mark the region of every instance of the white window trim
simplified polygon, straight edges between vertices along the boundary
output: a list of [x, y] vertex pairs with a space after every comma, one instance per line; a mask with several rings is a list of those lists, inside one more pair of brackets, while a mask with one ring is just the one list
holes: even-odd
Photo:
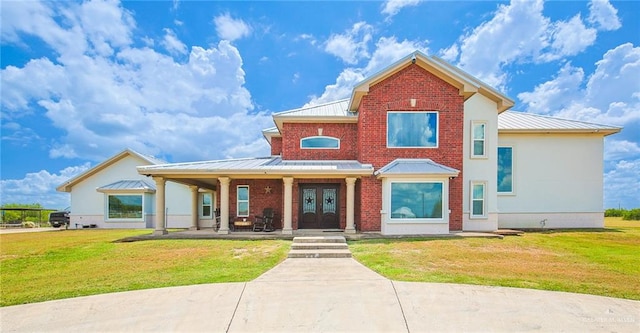
[[[470, 196], [469, 219], [488, 219], [487, 210], [487, 181], [471, 181], [469, 190]], [[482, 199], [483, 207], [483, 215], [475, 215], [473, 210], [474, 204], [474, 198], [473, 194], [474, 190], [474, 185], [483, 185], [483, 195]]]
[[498, 146], [496, 149], [496, 168], [497, 170], [498, 154], [498, 148], [511, 148], [512, 152], [512, 168], [511, 173], [512, 181], [511, 192], [502, 192], [498, 190], [498, 184], [496, 184], [496, 192], [498, 196], [516, 196], [516, 183], [515, 179], [516, 171], [516, 149], [514, 144], [503, 144]]
[[[385, 135], [386, 139], [386, 148], [391, 149], [435, 149], [439, 148], [440, 141], [439, 134], [440, 127], [439, 118], [439, 112], [434, 110], [430, 111], [388, 111], [386, 118], [386, 130]], [[401, 146], [403, 147], [390, 146], [388, 141], [389, 139], [389, 119], [388, 115], [391, 113], [432, 113], [436, 115], [436, 134], [435, 132], [436, 140], [436, 145], [431, 147], [417, 146]]]
[[[146, 203], [145, 192], [135, 193], [129, 193], [131, 192], [123, 193], [111, 192], [109, 193], [105, 193], [104, 198], [104, 205], [105, 213], [104, 215], [106, 222], [138, 222], [145, 221]], [[132, 195], [138, 196], [138, 195], [142, 197], [142, 214], [141, 218], [109, 218], [109, 196], [113, 195], [127, 195], [134, 196]]]
[[[488, 159], [487, 149], [488, 145], [487, 138], [487, 133], [488, 121], [472, 121], [471, 123], [470, 138], [471, 136], [470, 147], [470, 158], [475, 159]], [[483, 142], [483, 155], [476, 155], [474, 150], [475, 146], [474, 144], [476, 140], [474, 136], [475, 132], [475, 125], [484, 125]]]
[[[236, 217], [248, 217], [250, 214], [250, 186], [248, 185], [238, 185], [236, 188]], [[247, 200], [240, 200], [238, 197], [238, 189], [242, 187], [246, 187], [247, 189]], [[247, 202], [247, 214], [242, 216], [239, 212], [239, 204], [242, 202]]]
[[[339, 150], [341, 145], [341, 140], [337, 138], [329, 136], [311, 136], [309, 137], [305, 137], [300, 139], [300, 149], [307, 149], [314, 150], [320, 149], [335, 150]], [[311, 139], [315, 139], [318, 138], [324, 138], [336, 140], [338, 142], [338, 146], [336, 147], [303, 147], [303, 141], [306, 140]]]
[[[386, 201], [385, 206], [387, 207], [388, 215], [387, 223], [393, 224], [394, 223], [410, 224], [414, 223], [418, 224], [423, 223], [444, 223], [448, 222], [448, 200], [448, 189], [447, 191], [448, 184], [443, 180], [427, 178], [425, 179], [406, 179], [396, 178], [392, 180], [389, 180], [387, 189], [386, 190]], [[440, 183], [442, 186], [442, 218], [414, 218], [410, 219], [396, 218], [391, 218], [391, 211], [392, 189], [394, 183]]]
[[[215, 199], [212, 192], [201, 192], [203, 193], [199, 193], [199, 217], [202, 219], [213, 219], [214, 205], [214, 199]], [[210, 215], [205, 215], [203, 214], [204, 210], [204, 196], [208, 194], [211, 198], [209, 206], [210, 206]]]

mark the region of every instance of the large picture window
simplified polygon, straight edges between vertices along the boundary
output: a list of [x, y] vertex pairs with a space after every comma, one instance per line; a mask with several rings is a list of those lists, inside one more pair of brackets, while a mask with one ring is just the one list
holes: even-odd
[[108, 195], [108, 219], [142, 219], [143, 215], [143, 195]]
[[315, 136], [313, 137], [308, 137], [301, 139], [301, 149], [340, 149], [340, 140], [336, 138], [324, 136]]
[[243, 185], [237, 187], [237, 212], [236, 216], [245, 217], [249, 216], [249, 186]]
[[396, 148], [434, 148], [438, 147], [438, 112], [389, 112], [387, 115], [387, 147]]
[[393, 182], [391, 185], [391, 219], [441, 219], [443, 216], [443, 182]]
[[513, 147], [498, 147], [498, 154], [497, 158], [498, 162], [497, 173], [497, 189], [498, 193], [513, 193]]

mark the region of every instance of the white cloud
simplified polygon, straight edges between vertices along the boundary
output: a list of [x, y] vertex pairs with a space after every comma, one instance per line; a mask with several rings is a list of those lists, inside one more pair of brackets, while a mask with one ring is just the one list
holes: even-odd
[[387, 19], [389, 19], [397, 14], [402, 8], [410, 6], [415, 6], [419, 4], [422, 0], [388, 0], [383, 4], [383, 8], [381, 13], [387, 16]]
[[220, 15], [214, 18], [214, 22], [217, 34], [220, 38], [224, 40], [233, 41], [241, 38], [250, 35], [251, 31], [250, 26], [246, 24], [243, 20], [239, 19], [235, 19], [231, 17], [229, 13], [225, 13], [227, 14]]
[[357, 63], [361, 59], [369, 57], [368, 50], [368, 44], [372, 38], [373, 27], [365, 22], [359, 22], [354, 24], [351, 29], [342, 34], [332, 34], [326, 42], [324, 50], [329, 53], [334, 55], [339, 58], [344, 62], [352, 65]]
[[[99, 161], [127, 147], [149, 154], [171, 156], [173, 161], [241, 157], [233, 154], [251, 152], [255, 155], [268, 155], [268, 145], [260, 135], [261, 129], [272, 126], [271, 116], [250, 112], [254, 108], [249, 91], [245, 87], [245, 74], [242, 68], [243, 62], [238, 50], [226, 40], [208, 47], [192, 46], [187, 58], [177, 62], [172, 56], [159, 52], [148, 46], [137, 48], [129, 38], [118, 39], [105, 32], [102, 39], [114, 53], [108, 57], [95, 49], [97, 43], [90, 43], [69, 53], [57, 38], [51, 38], [52, 31], [57, 31], [56, 35], [73, 35], [79, 40], [90, 40], [79, 19], [62, 22], [55, 13], [64, 12], [67, 17], [79, 17], [82, 7], [54, 1], [46, 4], [13, 5], [13, 12], [38, 13], [39, 27], [34, 29], [34, 22], [27, 19], [2, 23], [12, 28], [2, 33], [16, 38], [11, 43], [21, 44], [20, 36], [39, 38], [53, 49], [58, 57], [54, 60], [47, 58], [33, 59], [22, 67], [9, 66], [1, 71], [3, 121], [8, 120], [21, 124], [20, 128], [3, 128], [3, 137], [11, 138], [21, 133], [28, 133], [29, 125], [20, 121], [25, 114], [32, 112], [45, 115], [61, 134], [54, 142], [48, 142], [50, 157], [75, 157]], [[112, 7], [106, 12], [123, 11], [120, 15], [113, 14], [109, 16], [125, 21], [129, 19], [123, 8], [112, 2], [104, 2]], [[167, 44], [167, 38], [163, 43], [177, 51], [186, 51], [186, 47], [182, 42]], [[136, 22], [122, 22], [115, 20], [112, 25], [132, 29]], [[131, 31], [127, 30], [122, 35], [130, 37]], [[99, 34], [100, 29], [95, 29], [91, 34]], [[168, 36], [174, 35], [169, 30], [165, 30]]]
[[166, 32], [163, 40], [162, 44], [170, 53], [175, 54], [187, 54], [187, 48], [185, 44], [181, 41], [179, 39], [173, 30], [167, 28], [163, 30]]
[[640, 187], [636, 185], [640, 183], [640, 159], [630, 161], [626, 160], [622, 160], [616, 163], [614, 167], [604, 175], [604, 183], [605, 193], [604, 204], [605, 208], [616, 208], [620, 207], [628, 209], [640, 207]]
[[584, 72], [582, 68], [571, 67], [571, 63], [566, 63], [560, 70], [554, 80], [545, 82], [535, 87], [534, 91], [521, 93], [517, 96], [522, 102], [526, 104], [528, 111], [540, 114], [547, 114], [554, 113], [570, 105], [574, 100], [578, 100], [581, 96], [578, 90], [584, 79]]
[[500, 5], [492, 17], [467, 33], [451, 46], [440, 51], [451, 62], [458, 60], [458, 66], [492, 86], [500, 90], [504, 90], [510, 78], [506, 69], [513, 64], [540, 63], [553, 61], [579, 54], [595, 42], [597, 35], [596, 29], [586, 27], [579, 13], [567, 21], [557, 21], [553, 22], [543, 14], [544, 4], [543, 0], [523, 1], [513, 0], [509, 5]]
[[610, 4], [608, 0], [592, 0], [589, 4], [589, 8], [590, 12], [587, 20], [601, 30], [616, 30], [621, 27], [621, 23], [617, 15], [617, 9]]
[[319, 96], [311, 96], [311, 101], [305, 105], [311, 105], [334, 101], [340, 99], [349, 97], [354, 86], [367, 77], [381, 70], [385, 67], [417, 50], [424, 53], [428, 53], [426, 42], [404, 40], [399, 43], [395, 37], [381, 37], [376, 43], [376, 48], [370, 58], [368, 63], [363, 67], [349, 67], [343, 70], [339, 75], [334, 84], [327, 85], [323, 93]]
[[0, 180], [0, 187], [2, 204], [15, 203], [39, 203], [46, 208], [54, 208], [61, 209], [69, 206], [69, 195], [66, 193], [59, 193], [55, 191], [55, 188], [67, 180], [89, 169], [90, 165], [88, 162], [84, 164], [63, 169], [56, 174], [52, 174], [45, 170], [33, 173], [27, 173], [23, 179], [12, 179]]

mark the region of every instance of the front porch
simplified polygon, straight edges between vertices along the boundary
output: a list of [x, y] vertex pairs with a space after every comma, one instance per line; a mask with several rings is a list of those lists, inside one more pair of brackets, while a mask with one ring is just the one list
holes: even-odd
[[343, 231], [316, 229], [303, 229], [295, 230], [291, 233], [283, 233], [281, 228], [272, 232], [233, 231], [227, 234], [221, 234], [210, 228], [204, 228], [199, 230], [184, 230], [170, 231], [165, 234], [158, 234], [154, 233], [126, 238], [118, 241], [121, 242], [130, 242], [148, 240], [179, 239], [209, 239], [214, 240], [218, 239], [235, 240], [271, 240], [276, 239], [287, 240], [291, 240], [295, 237], [341, 236], [350, 241], [373, 239], [433, 238], [497, 238], [502, 239], [504, 236], [497, 233], [485, 232], [453, 232], [446, 234], [403, 235], [384, 235], [378, 232], [364, 232], [348, 233]]

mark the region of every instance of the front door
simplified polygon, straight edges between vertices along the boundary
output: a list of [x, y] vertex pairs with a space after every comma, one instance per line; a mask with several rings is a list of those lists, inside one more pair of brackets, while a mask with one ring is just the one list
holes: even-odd
[[335, 229], [339, 228], [339, 185], [335, 184], [304, 184], [300, 186], [300, 210], [299, 214], [300, 218], [300, 222], [299, 229]]

